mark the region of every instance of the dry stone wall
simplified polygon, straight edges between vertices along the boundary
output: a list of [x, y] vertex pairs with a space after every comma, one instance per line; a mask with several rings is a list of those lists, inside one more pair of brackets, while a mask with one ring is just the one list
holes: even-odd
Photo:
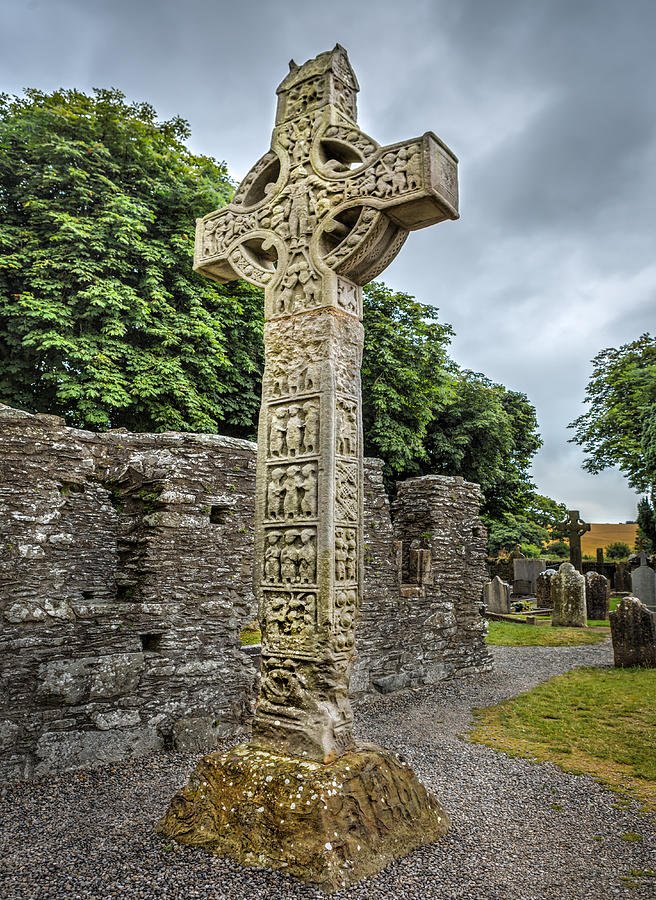
[[[239, 642], [239, 627], [255, 618], [252, 573], [256, 446], [251, 442], [213, 435], [94, 433], [69, 428], [57, 417], [29, 414], [0, 406], [0, 781], [11, 781], [141, 754], [170, 744], [182, 749], [204, 749], [219, 735], [249, 730], [258, 674]], [[415, 479], [400, 485], [393, 525], [379, 461], [369, 459], [365, 467], [365, 592], [351, 693], [387, 690], [489, 667], [478, 603], [485, 574], [483, 560], [484, 531], [478, 518], [479, 489], [458, 479]]]

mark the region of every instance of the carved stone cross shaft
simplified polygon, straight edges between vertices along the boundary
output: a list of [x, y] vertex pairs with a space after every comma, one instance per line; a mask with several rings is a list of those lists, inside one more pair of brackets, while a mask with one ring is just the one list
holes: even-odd
[[265, 360], [257, 468], [255, 578], [262, 632], [262, 684], [254, 722], [253, 743], [279, 753], [327, 762], [353, 748], [348, 685], [354, 646], [354, 627], [362, 592], [362, 440], [360, 370], [363, 339], [361, 286], [377, 276], [394, 259], [410, 231], [457, 217], [457, 159], [434, 134], [383, 147], [357, 129], [355, 97], [359, 87], [344, 49], [338, 46], [291, 70], [278, 89], [278, 109], [270, 150], [257, 162], [240, 185], [230, 205], [197, 221], [194, 269], [218, 281], [242, 278], [265, 289]]

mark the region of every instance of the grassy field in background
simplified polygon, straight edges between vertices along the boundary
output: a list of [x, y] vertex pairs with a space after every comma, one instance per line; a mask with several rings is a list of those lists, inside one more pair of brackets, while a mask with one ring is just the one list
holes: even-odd
[[596, 548], [601, 547], [605, 548], [609, 543], [618, 542], [625, 542], [633, 550], [637, 532], [637, 524], [630, 524], [618, 523], [614, 524], [604, 523], [592, 523], [590, 531], [586, 532], [581, 539], [582, 554], [589, 554], [592, 558], [596, 558]]
[[489, 708], [475, 710], [475, 724], [467, 739], [512, 755], [554, 763], [567, 772], [592, 775], [619, 792], [625, 792], [638, 799], [653, 813], [656, 809], [656, 669], [610, 669], [580, 668], [557, 677], [513, 699]]

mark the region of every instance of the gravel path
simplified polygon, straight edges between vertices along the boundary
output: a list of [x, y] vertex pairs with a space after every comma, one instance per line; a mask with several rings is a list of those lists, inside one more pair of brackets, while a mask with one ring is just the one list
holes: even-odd
[[[399, 750], [409, 759], [422, 780], [436, 793], [452, 816], [453, 829], [443, 841], [418, 851], [357, 886], [333, 896], [351, 900], [423, 898], [482, 900], [601, 900], [614, 897], [655, 898], [656, 879], [635, 875], [632, 889], [620, 880], [635, 870], [656, 869], [656, 822], [640, 814], [635, 805], [616, 809], [617, 797], [589, 778], [564, 774], [553, 766], [508, 758], [480, 745], [468, 744], [457, 737], [470, 722], [470, 709], [506, 699], [576, 665], [610, 665], [611, 645], [607, 643], [569, 648], [494, 648], [496, 672], [490, 675], [464, 677], [435, 686], [364, 701], [356, 710], [359, 737]], [[244, 869], [199, 851], [170, 844], [152, 832], [174, 791], [184, 782], [197, 757], [160, 753], [134, 761], [11, 787], [0, 794], [0, 896], [5, 900], [101, 898], [207, 900], [322, 898], [324, 894], [276, 874]], [[620, 837], [631, 831], [643, 838], [630, 843]]]

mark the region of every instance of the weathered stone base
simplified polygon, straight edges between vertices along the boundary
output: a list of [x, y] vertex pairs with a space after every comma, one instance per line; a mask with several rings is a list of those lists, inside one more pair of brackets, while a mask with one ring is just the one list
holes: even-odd
[[180, 842], [199, 846], [216, 855], [228, 857], [248, 866], [279, 870], [331, 892], [375, 874], [397, 858], [446, 834], [450, 818], [435, 798], [426, 791], [404, 759], [368, 743], [327, 765], [272, 754], [245, 743], [225, 752], [206, 755], [193, 773], [187, 786], [176, 794], [157, 831]]

